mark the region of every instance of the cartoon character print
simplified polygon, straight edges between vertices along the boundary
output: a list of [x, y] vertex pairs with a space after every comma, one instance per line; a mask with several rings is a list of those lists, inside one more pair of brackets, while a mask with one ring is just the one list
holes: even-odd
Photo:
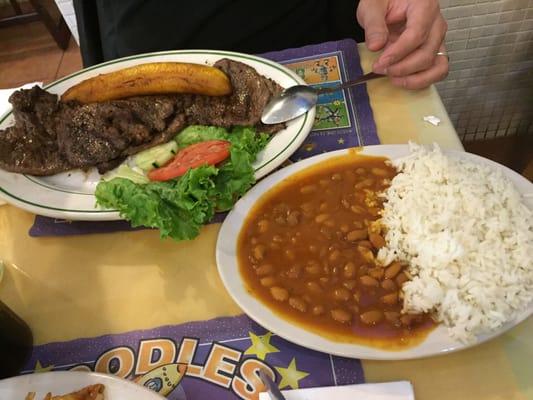
[[322, 81], [324, 81], [324, 82], [329, 80], [329, 74], [335, 70], [336, 69], [336, 65], [330, 65], [328, 57], [324, 59], [322, 59], [315, 61], [312, 71], [319, 75]]

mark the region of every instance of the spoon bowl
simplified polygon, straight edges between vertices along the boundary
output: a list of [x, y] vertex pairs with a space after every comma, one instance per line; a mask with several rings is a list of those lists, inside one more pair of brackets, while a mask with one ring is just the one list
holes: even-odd
[[271, 99], [264, 109], [262, 114], [261, 121], [265, 124], [275, 124], [288, 121], [298, 117], [304, 114], [317, 104], [319, 94], [329, 93], [367, 82], [369, 80], [379, 78], [385, 76], [379, 74], [369, 73], [355, 80], [331, 87], [319, 88], [315, 88], [305, 85], [298, 85], [290, 87], [284, 90], [277, 96]]
[[316, 105], [318, 98], [317, 90], [310, 86], [302, 85], [296, 85], [283, 90], [280, 95], [272, 99], [266, 106], [263, 111], [261, 121], [266, 124], [274, 124], [284, 122], [298, 117], [304, 114], [309, 110]]

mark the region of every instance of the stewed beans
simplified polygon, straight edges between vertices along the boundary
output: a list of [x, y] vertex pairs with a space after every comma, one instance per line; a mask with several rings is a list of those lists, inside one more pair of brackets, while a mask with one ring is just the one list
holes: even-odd
[[389, 340], [401, 338], [430, 325], [428, 316], [403, 315], [401, 287], [409, 278], [404, 264], [397, 261], [381, 266], [377, 260], [377, 251], [386, 244], [378, 219], [382, 203], [380, 193], [388, 186], [396, 171], [381, 158], [352, 156], [309, 169], [275, 187], [262, 198], [249, 215], [240, 234], [238, 245], [240, 271], [253, 294], [273, 309], [290, 319], [304, 324], [322, 333], [341, 333], [364, 337], [376, 337]]

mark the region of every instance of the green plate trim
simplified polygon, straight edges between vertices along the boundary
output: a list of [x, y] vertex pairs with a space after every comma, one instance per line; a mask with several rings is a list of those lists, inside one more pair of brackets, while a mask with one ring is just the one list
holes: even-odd
[[0, 191], [12, 198], [16, 200], [36, 207], [41, 208], [58, 211], [68, 212], [85, 213], [89, 213], [93, 214], [98, 213], [112, 213], [119, 212], [116, 210], [84, 210], [66, 209], [38, 204], [24, 199], [22, 199], [5, 190], [4, 188], [0, 187]]
[[294, 136], [291, 141], [287, 144], [285, 148], [284, 148], [277, 154], [256, 169], [255, 170], [256, 172], [264, 167], [273, 161], [283, 153], [287, 148], [291, 146], [294, 142], [300, 135], [306, 122], [308, 117], [308, 113], [304, 113], [305, 117], [298, 131]]

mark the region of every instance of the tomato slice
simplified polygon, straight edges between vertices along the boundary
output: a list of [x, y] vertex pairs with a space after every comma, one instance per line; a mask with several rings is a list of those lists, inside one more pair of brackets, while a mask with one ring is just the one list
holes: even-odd
[[164, 166], [153, 170], [148, 173], [148, 178], [153, 181], [165, 181], [182, 176], [190, 169], [205, 165], [214, 165], [228, 158], [230, 154], [230, 142], [223, 140], [210, 140], [191, 145], [183, 149], [168, 163]]

